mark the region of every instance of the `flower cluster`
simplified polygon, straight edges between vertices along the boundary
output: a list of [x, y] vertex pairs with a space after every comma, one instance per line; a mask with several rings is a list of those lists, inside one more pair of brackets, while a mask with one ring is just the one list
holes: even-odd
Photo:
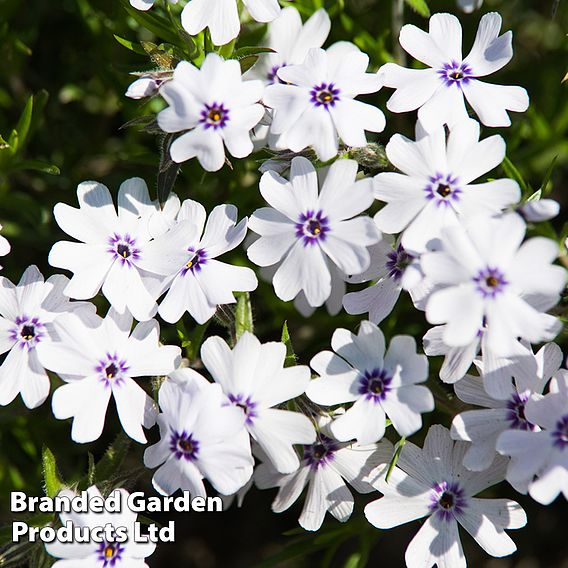
[[[435, 13], [426, 32], [410, 24], [401, 27], [400, 46], [427, 68], [406, 68], [391, 62], [369, 73], [369, 56], [349, 41], [323, 47], [330, 30], [330, 16], [321, 8], [304, 23], [295, 7], [280, 8], [277, 0], [242, 0], [247, 12], [257, 22], [268, 22], [267, 50], [245, 74], [237, 57], [227, 59], [241, 24], [237, 0], [189, 0], [181, 9], [181, 27], [205, 46], [226, 46], [140, 78], [126, 92], [132, 99], [158, 94], [166, 102], [155, 122], [168, 139], [166, 160], [176, 164], [195, 158], [208, 173], [227, 165], [226, 151], [237, 160], [261, 149], [279, 157], [262, 163], [257, 207], [240, 220], [236, 206], [218, 203], [209, 214], [199, 202], [170, 193], [161, 203], [151, 198], [144, 180], [132, 177], [120, 186], [116, 205], [106, 186], [88, 180], [77, 187], [78, 208], [59, 202], [53, 212], [58, 226], [74, 240], [55, 242], [48, 257], [50, 265], [72, 273], [44, 278], [35, 266], [28, 267], [17, 286], [0, 277], [0, 352], [7, 353], [0, 367], [0, 405], [10, 404], [19, 393], [28, 409], [39, 406], [49, 397], [49, 370], [63, 380], [50, 399], [54, 417], [72, 420], [71, 439], [82, 444], [101, 437], [111, 396], [126, 435], [145, 445], [146, 430], [158, 424], [160, 440], [145, 449], [143, 463], [153, 473], [152, 484], [164, 496], [182, 490], [204, 498], [210, 490], [240, 500], [253, 484], [260, 489], [278, 488], [272, 511], [287, 511], [308, 487], [299, 522], [305, 530], [318, 531], [327, 513], [345, 523], [356, 506], [352, 491], [382, 495], [364, 508], [367, 521], [381, 529], [428, 517], [406, 550], [406, 566], [466, 566], [457, 525], [461, 525], [489, 555], [501, 557], [517, 549], [505, 530], [523, 527], [527, 517], [518, 503], [508, 499], [478, 499], [476, 494], [506, 479], [515, 490], [547, 505], [561, 493], [568, 499], [568, 372], [560, 369], [563, 355], [553, 341], [561, 328], [561, 319], [547, 312], [557, 304], [566, 282], [566, 270], [555, 263], [560, 248], [552, 238], [526, 235], [533, 225], [559, 213], [553, 200], [526, 200], [517, 181], [491, 173], [505, 160], [506, 144], [501, 134], [487, 135], [481, 128], [510, 126], [509, 112], [525, 112], [530, 101], [524, 88], [482, 82], [513, 59], [512, 32], [500, 35], [502, 20], [496, 12], [483, 15], [470, 54], [462, 57], [462, 29], [456, 16]], [[289, 339], [262, 343], [248, 326], [231, 326], [230, 338], [202, 336], [218, 309], [257, 289], [257, 277], [252, 268], [219, 260], [245, 242], [247, 257], [273, 285], [275, 295], [308, 315], [325, 303], [331, 313], [365, 314], [355, 333], [339, 327], [330, 335], [331, 349], [318, 352], [307, 365], [297, 364]], [[417, 111], [414, 140], [396, 132], [384, 148], [389, 170], [370, 175], [357, 159], [386, 125], [385, 113], [369, 101], [380, 88], [395, 89], [386, 106], [391, 113]], [[436, 410], [428, 357], [445, 356], [439, 375], [470, 408], [454, 415], [450, 430], [435, 424], [428, 429], [422, 449], [405, 439], [422, 430], [423, 416]], [[101, 549], [46, 547], [63, 565], [80, 558], [93, 563], [141, 565], [153, 549], [134, 550], [106, 544]], [[412, 335], [393, 333], [393, 325], [380, 329], [405, 291], [432, 326], [423, 338], [423, 355]], [[161, 342], [159, 320], [176, 325], [187, 314], [200, 326], [190, 342], [177, 327], [187, 351]], [[90, 301], [101, 293], [111, 306], [102, 318]], [[135, 9], [150, 10], [154, 0], [129, 0]], [[466, 12], [479, 7], [482, 1], [460, 2]], [[144, 386], [153, 377], [157, 401]], [[9, 252], [7, 242], [0, 236], [0, 256]], [[479, 121], [469, 118], [466, 101]], [[535, 355], [532, 346], [547, 342]]]

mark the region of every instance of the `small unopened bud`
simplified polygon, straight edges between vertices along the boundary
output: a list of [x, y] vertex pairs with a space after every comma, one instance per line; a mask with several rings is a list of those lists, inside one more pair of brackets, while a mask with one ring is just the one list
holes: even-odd
[[555, 217], [558, 215], [560, 208], [559, 203], [551, 199], [542, 199], [540, 200], [530, 201], [522, 205], [518, 210], [519, 214], [528, 222], [541, 222], [546, 221]]
[[366, 173], [368, 173], [372, 175], [387, 168], [389, 163], [384, 147], [375, 143], [370, 143], [363, 147], [355, 147], [350, 149], [348, 153], [350, 158], [354, 159]]
[[155, 79], [147, 77], [142, 77], [131, 84], [128, 88], [125, 94], [128, 97], [134, 99], [140, 99], [151, 96], [157, 93], [159, 87], [159, 83]]

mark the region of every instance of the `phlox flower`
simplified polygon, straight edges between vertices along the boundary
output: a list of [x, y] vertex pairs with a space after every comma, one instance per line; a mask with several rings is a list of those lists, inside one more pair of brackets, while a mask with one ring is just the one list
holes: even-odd
[[504, 530], [523, 527], [526, 523], [526, 514], [517, 502], [506, 499], [476, 499], [476, 494], [503, 480], [506, 462], [500, 455], [485, 472], [470, 472], [460, 464], [468, 444], [452, 441], [447, 429], [439, 425], [430, 427], [422, 449], [407, 441], [387, 482], [384, 475], [374, 485], [385, 496], [365, 506], [365, 515], [370, 523], [379, 529], [388, 529], [408, 522], [428, 517], [406, 550], [405, 563], [408, 568], [429, 568], [435, 565], [454, 568], [463, 568], [467, 565], [459, 536], [458, 525], [462, 526], [489, 555], [500, 557], [512, 554], [517, 547]]
[[369, 57], [352, 44], [341, 41], [326, 50], [315, 48], [310, 49], [302, 64], [281, 66], [277, 72], [278, 82], [266, 87], [263, 102], [274, 111], [269, 133], [279, 136], [274, 148], [299, 152], [312, 145], [320, 160], [326, 161], [338, 154], [339, 138], [347, 145], [358, 147], [367, 145], [365, 131], [380, 132], [385, 128], [385, 117], [381, 110], [369, 104], [354, 99], [357, 95], [377, 92], [382, 84], [377, 74], [367, 73]]
[[[127, 507], [128, 492], [124, 489], [115, 489], [109, 496], [119, 494], [121, 506], [118, 512], [110, 512], [105, 509], [102, 513], [95, 512], [79, 513], [73, 512], [60, 514], [61, 524], [71, 522], [74, 528], [91, 530], [96, 527], [104, 527], [108, 524], [114, 528], [125, 527], [129, 538], [124, 542], [109, 541], [103, 540], [99, 542], [89, 539], [84, 542], [62, 542], [56, 541], [45, 544], [46, 551], [52, 556], [59, 559], [53, 564], [53, 568], [66, 568], [82, 566], [86, 568], [144, 568], [148, 567], [144, 559], [154, 553], [157, 544], [151, 542], [141, 543], [134, 540], [135, 523], [138, 516]], [[101, 493], [96, 486], [91, 486], [86, 491], [89, 500], [95, 497], [102, 498]], [[77, 496], [70, 490], [66, 489], [57, 494], [71, 499]]]
[[391, 112], [405, 112], [418, 109], [418, 118], [427, 131], [432, 131], [444, 124], [451, 126], [467, 117], [464, 96], [484, 125], [492, 127], [507, 126], [511, 124], [507, 111], [522, 112], [528, 108], [529, 100], [526, 89], [516, 86], [504, 86], [486, 83], [478, 78], [492, 74], [506, 65], [513, 57], [512, 40], [512, 31], [499, 36], [502, 22], [501, 16], [496, 13], [488, 13], [481, 18], [472, 50], [467, 57], [462, 58], [462, 29], [458, 19], [451, 14], [441, 13], [430, 17], [428, 34], [410, 23], [403, 26], [400, 33], [400, 44], [409, 54], [429, 67], [428, 69], [407, 69], [393, 63], [387, 63], [379, 71], [385, 86], [397, 89], [386, 104]]
[[507, 481], [518, 491], [524, 494], [528, 491], [532, 498], [544, 505], [551, 504], [561, 492], [568, 500], [568, 370], [559, 370], [551, 382], [550, 391], [543, 397], [533, 394], [525, 406], [525, 417], [535, 428], [524, 430], [510, 430], [502, 433], [497, 440], [497, 450], [502, 454], [511, 457], [507, 472]]
[[403, 289], [408, 290], [415, 305], [421, 305], [425, 295], [429, 288], [423, 281], [423, 276], [420, 269], [418, 257], [407, 251], [400, 243], [394, 245], [391, 239], [383, 237], [380, 242], [368, 248], [371, 258], [369, 269], [359, 275], [351, 276], [346, 280], [350, 283], [359, 283], [375, 281], [372, 285], [358, 291], [346, 293], [343, 299], [343, 306], [348, 314], [368, 314], [368, 318], [373, 324], [378, 324], [386, 318], [392, 311], [398, 300]]
[[527, 222], [541, 222], [549, 220], [557, 216], [560, 211], [560, 205], [557, 201], [550, 199], [539, 199], [526, 202], [516, 210]]
[[[10, 244], [6, 238], [4, 236], [0, 235], [0, 256], [5, 256], [10, 252], [11, 248]], [[2, 229], [2, 225], [0, 223], [0, 230]], [[2, 266], [0, 266], [1, 270]]]
[[403, 232], [400, 244], [407, 250], [420, 253], [425, 251], [429, 241], [439, 238], [441, 230], [445, 227], [455, 225], [475, 215], [494, 215], [520, 199], [521, 193], [517, 182], [510, 179], [500, 179], [478, 184], [471, 183], [494, 168], [504, 160], [506, 147], [502, 136], [496, 135], [480, 141], [480, 126], [475, 120], [465, 120], [453, 126], [447, 139], [444, 128], [440, 127], [427, 134], [417, 122], [415, 143], [399, 134], [394, 135], [385, 148], [389, 161], [403, 173], [386, 172], [380, 173], [374, 178], [375, 198], [387, 204], [374, 216], [379, 229], [387, 234]]
[[261, 44], [272, 49], [274, 53], [262, 54], [255, 65], [246, 73], [244, 77], [263, 80], [268, 85], [280, 82], [277, 72], [280, 68], [289, 65], [298, 65], [303, 63], [310, 49], [321, 47], [329, 34], [331, 26], [331, 21], [326, 11], [322, 8], [318, 10], [303, 24], [300, 14], [296, 8], [290, 6], [283, 9], [278, 17], [269, 24], [267, 39]]
[[310, 372], [308, 366], [295, 366], [284, 368], [284, 363], [286, 356], [286, 346], [280, 342], [271, 342], [263, 344], [251, 333], [245, 332], [232, 350], [221, 337], [210, 337], [204, 343], [201, 350], [201, 359], [232, 404], [241, 409], [245, 417], [245, 428], [260, 447], [268, 460], [272, 462], [277, 471], [284, 473], [291, 473], [299, 468], [299, 460], [292, 444], [309, 444], [314, 442], [316, 434], [312, 422], [303, 414], [275, 407], [303, 394], [310, 379]]
[[444, 249], [421, 255], [421, 265], [426, 277], [438, 288], [429, 297], [426, 304], [426, 317], [429, 322], [435, 324], [446, 323], [442, 340], [449, 347], [461, 347], [472, 344], [481, 329], [492, 353], [498, 356], [515, 355], [519, 337], [533, 343], [552, 340], [562, 326], [557, 318], [542, 312], [555, 304], [566, 281], [566, 270], [552, 264], [558, 253], [558, 246], [554, 241], [541, 237], [532, 238], [523, 243], [526, 227], [522, 219], [515, 213], [496, 218], [476, 217], [464, 226], [448, 227], [442, 231], [441, 240]]
[[159, 307], [159, 314], [167, 322], [176, 323], [187, 310], [198, 323], [203, 324], [214, 315], [218, 304], [235, 303], [234, 291], [250, 291], [255, 289], [258, 283], [254, 272], [249, 268], [227, 264], [215, 258], [237, 247], [245, 237], [247, 228], [246, 217], [237, 224], [238, 209], [232, 205], [220, 205], [214, 208], [206, 222], [206, 212], [203, 206], [197, 202], [189, 199], [180, 204], [179, 199], [172, 194], [163, 213], [154, 216], [150, 223], [150, 231], [162, 225], [165, 230], [147, 245], [142, 265], [145, 269], [162, 276], [164, 280], [159, 294], [168, 290]]
[[496, 354], [492, 348], [488, 340], [486, 320], [474, 338], [464, 346], [450, 346], [443, 342], [448, 325], [435, 326], [424, 335], [423, 342], [424, 351], [429, 356], [443, 355], [444, 359], [439, 375], [442, 381], [448, 383], [455, 383], [463, 378], [473, 364], [484, 369], [482, 373], [484, 388], [491, 397], [498, 399], [508, 399], [511, 391], [511, 378], [514, 374], [518, 378], [521, 372], [525, 378], [535, 373], [534, 368], [534, 356], [531, 350], [517, 340], [513, 340], [509, 346], [510, 352], [505, 356]]
[[252, 262], [261, 266], [271, 266], [282, 261], [274, 276], [273, 283], [277, 297], [285, 301], [293, 300], [302, 290], [309, 304], [314, 307], [320, 306], [329, 298], [331, 291], [331, 277], [327, 262], [332, 262], [345, 274], [358, 274], [369, 268], [370, 258], [367, 247], [379, 241], [380, 236], [371, 218], [358, 215], [370, 206], [373, 200], [371, 179], [356, 181], [357, 163], [351, 160], [340, 160], [332, 164], [319, 192], [316, 170], [308, 160], [302, 157], [295, 157], [292, 161], [289, 181], [272, 172], [266, 172], [261, 178], [260, 187], [261, 194], [270, 206], [256, 210], [249, 221], [249, 227], [261, 237], [248, 248], [247, 253]]
[[457, 4], [464, 12], [469, 13], [473, 12], [475, 10], [479, 9], [483, 3], [483, 0], [457, 0]]
[[47, 374], [37, 355], [36, 348], [39, 343], [48, 343], [56, 339], [52, 322], [66, 312], [94, 309], [93, 305], [82, 302], [70, 302], [63, 292], [69, 281], [64, 275], [51, 276], [46, 282], [36, 266], [31, 266], [26, 269], [17, 285], [12, 284], [6, 277], [0, 277], [0, 354], [8, 352], [0, 367], [0, 405], [8, 405], [20, 392], [24, 404], [29, 408], [35, 408], [43, 403], [49, 394], [50, 384]]
[[147, 73], [131, 73], [140, 77], [130, 84], [124, 96], [134, 99], [140, 99], [157, 94], [161, 86], [172, 78], [172, 71], [155, 71]]
[[[135, 8], [142, 11], [146, 11], [150, 9], [155, 4], [156, 0], [129, 0], [131, 5]], [[178, 0], [167, 0], [172, 4], [177, 4]]]
[[328, 427], [330, 420], [321, 418], [319, 423], [320, 431], [315, 443], [303, 447], [303, 457], [299, 469], [293, 473], [285, 474], [278, 473], [269, 462], [262, 463], [255, 469], [254, 482], [259, 489], [278, 487], [278, 493], [272, 504], [272, 512], [279, 513], [289, 509], [300, 496], [307, 485], [307, 492], [299, 523], [306, 530], [317, 531], [323, 523], [326, 511], [341, 522], [346, 522], [350, 517], [354, 507], [354, 498], [347, 484], [351, 485], [358, 493], [369, 493], [373, 491], [373, 482], [376, 476], [375, 470], [379, 466], [389, 462], [392, 456], [392, 444], [385, 440], [375, 444], [362, 445], [354, 442], [340, 442], [334, 438]]
[[[195, 35], [208, 27], [213, 45], [225, 45], [238, 36], [240, 27], [239, 14], [236, 0], [190, 0], [184, 8], [181, 15], [181, 24], [190, 35]], [[242, 0], [252, 18], [256, 21], [264, 23], [274, 20], [279, 14], [281, 9], [277, 0]]]
[[158, 395], [161, 412], [157, 419], [160, 429], [160, 441], [146, 449], [143, 462], [147, 468], [157, 468], [152, 481], [156, 490], [164, 495], [170, 495], [179, 489], [191, 491], [192, 497], [207, 495], [203, 479], [207, 479], [216, 490], [223, 495], [232, 495], [244, 486], [252, 475], [254, 462], [252, 457], [248, 435], [244, 428], [245, 414], [229, 401], [218, 384], [212, 384], [192, 369], [185, 368], [172, 373], [161, 386]]
[[60, 202], [54, 207], [54, 217], [63, 231], [80, 242], [58, 241], [49, 252], [49, 262], [52, 266], [69, 270], [74, 274], [64, 291], [67, 296], [77, 299], [91, 299], [101, 290], [116, 311], [123, 313], [128, 309], [138, 321], [149, 320], [157, 309], [156, 302], [149, 291], [152, 287], [152, 276], [140, 268], [139, 263], [144, 253], [144, 248], [150, 239], [148, 220], [157, 210], [156, 204], [150, 200], [146, 184], [141, 178], [131, 178], [120, 185], [118, 197], [118, 215], [111, 194], [105, 186], [96, 182], [83, 182], [78, 186], [77, 193], [80, 208], [75, 208]]
[[159, 346], [159, 323], [154, 320], [139, 323], [131, 333], [133, 319], [128, 313], [121, 315], [111, 308], [104, 319], [93, 313], [65, 314], [54, 320], [53, 325], [58, 341], [46, 343], [40, 342], [36, 347], [40, 363], [46, 368], [58, 374], [66, 383], [55, 391], [52, 398], [52, 410], [57, 419], [73, 418], [71, 437], [75, 442], [84, 443], [98, 439], [102, 433], [107, 409], [111, 396], [115, 399], [119, 419], [126, 434], [138, 442], [145, 443], [146, 439], [142, 427], [149, 428], [155, 423], [157, 412], [154, 402], [132, 378], [169, 374], [179, 365], [181, 352], [178, 346]]
[[459, 399], [468, 404], [482, 407], [482, 409], [468, 410], [460, 413], [452, 420], [451, 435], [453, 439], [470, 442], [469, 447], [464, 456], [463, 463], [466, 468], [473, 471], [482, 471], [490, 466], [496, 454], [496, 440], [502, 432], [517, 430], [534, 432], [541, 429], [528, 420], [525, 414], [526, 403], [533, 393], [541, 394], [549, 380], [558, 370], [562, 362], [562, 352], [556, 344], [550, 343], [540, 349], [536, 356], [529, 352], [528, 356], [522, 358], [516, 366], [509, 366], [508, 398], [497, 399], [487, 393], [483, 385], [483, 377], [468, 375], [453, 386]]
[[[244, 158], [254, 150], [249, 131], [263, 118], [264, 108], [257, 102], [262, 98], [263, 85], [259, 80], [242, 81], [240, 66], [237, 60], [224, 60], [215, 53], [208, 53], [200, 69], [186, 61], [181, 61], [175, 68], [172, 79], [161, 86], [160, 93], [169, 106], [158, 114], [157, 119], [161, 129], [169, 133], [181, 133], [172, 143], [169, 150], [171, 158], [174, 162], [180, 163], [195, 157], [206, 171], [218, 171], [225, 162], [225, 146], [231, 155], [237, 158]], [[202, 0], [192, 0], [186, 8]], [[211, 0], [206, 0], [205, 4], [211, 9]]]
[[401, 335], [393, 337], [385, 355], [385, 339], [379, 328], [371, 322], [362, 321], [357, 336], [345, 329], [336, 329], [331, 342], [333, 350], [320, 352], [309, 363], [319, 377], [309, 383], [306, 390], [307, 396], [316, 403], [328, 406], [354, 402], [349, 409], [330, 424], [330, 430], [339, 441], [347, 441], [355, 438], [361, 445], [378, 441], [384, 436], [387, 416], [400, 435], [408, 436], [419, 430], [422, 424], [421, 413], [434, 410], [434, 399], [426, 386], [417, 385], [428, 378], [428, 362], [426, 356], [417, 354], [415, 340], [410, 336]]

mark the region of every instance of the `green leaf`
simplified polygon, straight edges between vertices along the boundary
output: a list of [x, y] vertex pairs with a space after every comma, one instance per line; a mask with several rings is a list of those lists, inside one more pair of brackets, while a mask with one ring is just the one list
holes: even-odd
[[96, 473], [96, 469], [94, 455], [90, 452], [88, 452], [88, 463], [87, 484], [87, 488], [91, 486], [95, 483]]
[[506, 176], [517, 181], [521, 189], [523, 196], [527, 196], [532, 193], [532, 191], [528, 183], [524, 179], [522, 175], [515, 165], [511, 161], [508, 157], [505, 157], [501, 165], [502, 168]]
[[527, 202], [536, 201], [540, 200], [542, 195], [542, 190], [540, 189], [538, 190], [528, 197]]
[[358, 552], [356, 553], [351, 554], [347, 560], [344, 565], [344, 568], [358, 568], [359, 566], [360, 561], [362, 557], [361, 553]]
[[131, 17], [142, 26], [153, 33], [160, 38], [176, 45], [179, 43], [181, 37], [172, 31], [172, 27], [170, 22], [157, 14], [156, 12], [145, 12], [137, 10], [130, 5], [129, 0], [123, 0], [123, 6]]
[[28, 137], [31, 125], [34, 102], [34, 98], [32, 94], [28, 99], [17, 124], [15, 129], [18, 134], [18, 145], [14, 152], [20, 149], [25, 143]]
[[254, 66], [254, 65], [258, 60], [259, 56], [248, 56], [250, 57], [246, 57], [239, 59], [239, 63], [241, 68], [241, 73], [244, 73]]
[[242, 336], [245, 331], [252, 333], [254, 332], [254, 326], [253, 321], [252, 308], [250, 300], [250, 296], [248, 292], [242, 292], [234, 294], [237, 296], [237, 303], [235, 315], [235, 332], [237, 340]]
[[130, 440], [124, 432], [120, 432], [112, 443], [96, 466], [96, 475], [95, 477], [97, 481], [104, 481], [116, 476], [123, 463], [128, 451], [130, 447]]
[[296, 364], [297, 358], [294, 351], [289, 332], [287, 324], [287, 321], [285, 321], [282, 328], [281, 341], [286, 347], [286, 355], [284, 363], [284, 367], [292, 366]]
[[234, 51], [231, 57], [238, 60], [249, 57], [253, 56], [257, 56], [264, 53], [275, 53], [274, 49], [267, 47], [242, 47]]
[[408, 5], [417, 13], [425, 18], [429, 18], [431, 14], [428, 5], [425, 0], [405, 0]]
[[38, 171], [52, 175], [60, 175], [60, 169], [55, 165], [43, 162], [40, 160], [22, 160], [13, 165], [10, 169], [15, 171], [16, 170], [31, 170]]
[[550, 188], [548, 188], [551, 177], [559, 155], [556, 155], [551, 162], [546, 172], [543, 180], [541, 185], [539, 189], [545, 197], [547, 195], [552, 191], [552, 184], [550, 184]]
[[403, 435], [397, 443], [395, 447], [395, 451], [393, 456], [389, 464], [385, 480], [387, 482], [398, 460], [403, 447], [405, 446], [406, 439]]
[[163, 69], [172, 69], [175, 65], [175, 58], [172, 54], [165, 50], [164, 46], [159, 46], [154, 43], [147, 41], [140, 41], [141, 44], [146, 53], [151, 59], [154, 64]]
[[125, 38], [123, 38], [115, 34], [113, 35], [117, 42], [125, 47], [131, 51], [141, 55], [145, 55], [146, 51], [139, 45]]
[[58, 474], [55, 456], [48, 447], [44, 446], [42, 450], [42, 465], [43, 471], [44, 489], [47, 496], [53, 498], [66, 486]]

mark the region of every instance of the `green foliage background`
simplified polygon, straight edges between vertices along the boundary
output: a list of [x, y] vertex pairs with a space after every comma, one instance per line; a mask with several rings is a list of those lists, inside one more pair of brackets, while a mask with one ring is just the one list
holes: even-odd
[[[162, 140], [137, 126], [123, 127], [129, 121], [154, 114], [164, 106], [159, 98], [143, 102], [126, 99], [123, 94], [133, 78], [129, 72], [153, 70], [170, 57], [195, 55], [204, 37], [197, 38], [197, 47], [174, 26], [181, 4], [166, 11], [162, 1], [146, 17], [129, 8], [127, 0], [0, 0], [0, 223], [13, 248], [9, 256], [1, 259], [4, 275], [16, 282], [29, 264], [37, 264], [46, 276], [54, 272], [46, 261], [51, 245], [63, 236], [52, 217], [53, 204], [62, 201], [76, 206], [76, 185], [89, 178], [103, 182], [116, 192], [121, 181], [135, 175], [145, 179], [156, 196]], [[564, 0], [486, 0], [481, 11], [468, 16], [458, 11], [453, 0], [407, 0], [401, 22], [395, 14], [399, 0], [303, 0], [281, 3], [295, 6], [306, 16], [324, 5], [333, 17], [332, 33], [327, 45], [336, 40], [351, 40], [370, 55], [372, 69], [402, 56], [393, 30], [408, 21], [426, 28], [428, 12], [450, 11], [460, 16], [464, 29], [464, 52], [471, 45], [481, 13], [497, 9], [503, 16], [505, 30], [514, 30], [515, 59], [490, 81], [525, 86], [531, 97], [531, 108], [523, 115], [513, 115], [513, 127], [500, 131], [507, 141], [509, 162], [492, 175], [510, 175], [519, 179], [527, 199], [537, 189], [562, 202], [562, 214], [552, 223], [530, 228], [562, 242], [568, 232], [565, 228], [568, 174], [568, 121], [567, 86], [561, 82], [568, 69], [568, 2]], [[347, 526], [328, 520], [319, 534], [305, 536], [295, 529], [286, 537], [281, 533], [296, 527], [298, 507], [279, 517], [269, 511], [273, 492], [252, 492], [241, 510], [233, 509], [222, 515], [177, 515], [177, 545], [162, 546], [148, 562], [153, 566], [185, 565], [198, 567], [272, 565], [283, 559], [287, 566], [365, 566], [367, 561], [385, 566], [402, 566], [405, 545], [417, 529], [417, 524], [382, 534], [371, 527], [361, 517], [363, 499]], [[108, 488], [119, 484], [152, 492], [151, 473], [140, 468], [143, 448], [120, 439], [104, 454], [121, 428], [111, 407], [102, 439], [83, 447], [71, 442], [69, 424], [52, 418], [49, 402], [31, 412], [19, 400], [0, 410], [0, 526], [10, 522], [9, 491], [18, 489], [40, 496], [47, 466], [48, 491], [56, 491], [59, 477], [82, 486], [96, 481]], [[335, 327], [355, 328], [359, 319], [342, 314], [332, 319], [322, 308], [309, 319], [302, 318], [290, 303], [279, 302], [269, 284], [263, 282], [251, 298], [256, 333], [263, 340], [279, 339], [284, 321], [288, 321], [291, 339], [300, 362], [305, 364], [319, 350], [327, 346]], [[547, 508], [539, 507], [504, 484], [493, 493], [518, 499], [529, 511], [529, 526], [513, 535], [521, 550], [514, 559], [489, 561], [468, 539], [464, 545], [472, 566], [565, 567], [568, 557], [561, 530], [563, 502]], [[180, 197], [197, 199], [210, 211], [217, 203], [236, 203], [241, 215], [249, 215], [263, 203], [257, 189], [259, 164], [266, 154], [234, 162], [217, 174], [204, 173], [195, 160], [184, 164], [174, 188]], [[382, 327], [388, 337], [394, 330], [421, 338], [428, 325], [405, 297]], [[202, 330], [188, 316], [178, 328], [163, 326], [163, 341], [183, 345], [194, 366], [199, 369], [198, 346]], [[436, 394], [439, 409], [425, 420], [448, 425], [459, 404], [437, 378], [439, 362], [433, 362], [430, 385]], [[414, 116], [387, 114], [387, 130], [373, 139], [383, 145], [395, 131], [413, 135]], [[247, 21], [235, 48], [262, 45], [265, 26]], [[233, 334], [235, 312], [226, 308], [206, 333]], [[22, 560], [37, 565], [47, 560], [36, 549], [21, 549]], [[139, 42], [169, 43], [152, 61]], [[390, 90], [365, 98], [384, 109]], [[234, 253], [231, 261], [249, 264], [242, 250]], [[247, 306], [243, 298], [237, 324], [242, 327]], [[565, 332], [557, 339], [566, 353], [567, 337]], [[566, 314], [566, 302], [557, 309], [560, 316]], [[96, 300], [101, 310], [106, 308], [103, 300]]]

